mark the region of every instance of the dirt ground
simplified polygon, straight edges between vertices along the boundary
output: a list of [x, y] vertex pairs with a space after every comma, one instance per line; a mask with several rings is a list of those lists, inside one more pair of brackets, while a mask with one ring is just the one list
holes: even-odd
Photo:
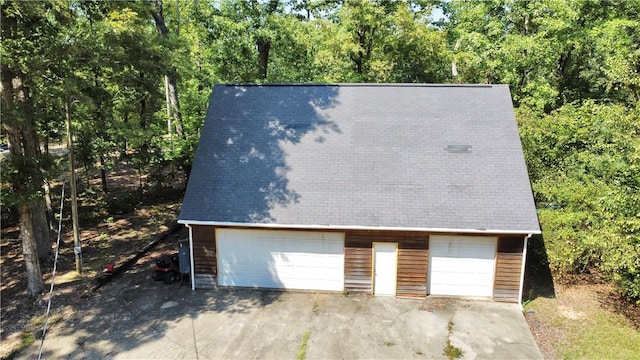
[[[14, 350], [20, 348], [25, 342], [38, 339], [43, 327], [51, 280], [51, 269], [47, 269], [45, 276], [46, 293], [34, 301], [26, 301], [25, 278], [22, 269], [19, 241], [2, 236], [2, 280], [1, 295], [2, 317], [0, 359], [8, 358]], [[129, 244], [126, 249], [114, 249], [112, 253], [107, 253], [95, 256], [105, 260], [92, 259], [85, 262], [84, 275], [78, 276], [75, 271], [75, 261], [72, 250], [61, 249], [55, 281], [49, 326], [54, 326], [60, 320], [74, 315], [74, 309], [80, 306], [98, 283], [94, 278], [98, 273], [96, 266], [90, 263], [113, 262], [120, 264], [136, 254], [139, 250], [165, 231], [169, 229], [167, 225], [159, 225], [154, 232], [151, 225], [147, 234], [139, 234], [135, 244]], [[185, 229], [179, 229], [157, 245], [137, 262], [153, 263], [152, 259], [177, 252], [179, 242], [187, 241], [188, 235]], [[87, 240], [83, 245], [83, 251], [91, 253], [98, 253]]]
[[[73, 310], [97, 284], [95, 277], [110, 263], [119, 266], [138, 253], [144, 247], [174, 225], [178, 215], [183, 194], [184, 184], [176, 181], [173, 187], [160, 189], [146, 188], [142, 194], [138, 193], [139, 179], [135, 173], [126, 169], [113, 174], [110, 178], [110, 192], [108, 196], [100, 195], [99, 178], [86, 182], [79, 198], [83, 274], [76, 273], [69, 200], [64, 204], [61, 241], [57, 264], [49, 324], [53, 325], [62, 318], [73, 315]], [[38, 338], [43, 327], [51, 283], [57, 234], [52, 232], [52, 253], [41, 265], [45, 286], [45, 293], [36, 299], [29, 299], [26, 295], [26, 280], [18, 224], [4, 212], [0, 237], [0, 306], [1, 312], [0, 341], [0, 359], [12, 358], [12, 353]], [[145, 256], [156, 257], [178, 251], [178, 243], [187, 240], [186, 228], [168, 237]], [[54, 184], [52, 191], [54, 203], [59, 205], [60, 184]]]

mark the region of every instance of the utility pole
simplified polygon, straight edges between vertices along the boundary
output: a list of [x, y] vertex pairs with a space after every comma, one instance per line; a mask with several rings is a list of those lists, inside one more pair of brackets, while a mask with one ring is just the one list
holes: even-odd
[[65, 104], [66, 125], [67, 135], [67, 145], [69, 152], [69, 157], [71, 177], [70, 178], [72, 205], [72, 218], [74, 241], [74, 249], [76, 268], [77, 274], [82, 274], [82, 265], [81, 254], [82, 254], [79, 230], [78, 220], [77, 189], [75, 169], [75, 160], [73, 146], [72, 125], [71, 127], [70, 110], [71, 104], [69, 100]]

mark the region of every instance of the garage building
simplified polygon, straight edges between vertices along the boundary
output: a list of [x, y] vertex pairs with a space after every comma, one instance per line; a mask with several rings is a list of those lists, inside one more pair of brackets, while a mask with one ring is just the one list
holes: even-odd
[[189, 227], [193, 289], [225, 286], [365, 293], [382, 296], [423, 297], [433, 295], [493, 298], [498, 301], [520, 302], [528, 238], [540, 230], [508, 87], [504, 85], [360, 84], [276, 85], [226, 85], [215, 84], [178, 222]]

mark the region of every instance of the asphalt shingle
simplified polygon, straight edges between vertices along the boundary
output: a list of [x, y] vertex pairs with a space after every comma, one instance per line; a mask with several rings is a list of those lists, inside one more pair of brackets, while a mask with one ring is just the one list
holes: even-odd
[[349, 84], [334, 85], [218, 85], [214, 87], [180, 215], [180, 222], [296, 225], [300, 226], [363, 227], [520, 231], [524, 233], [536, 233], [540, 231], [508, 87], [503, 85]]

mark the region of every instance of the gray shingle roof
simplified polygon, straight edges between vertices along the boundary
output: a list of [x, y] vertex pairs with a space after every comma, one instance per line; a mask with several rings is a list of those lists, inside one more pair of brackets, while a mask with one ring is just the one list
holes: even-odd
[[214, 87], [179, 219], [183, 223], [227, 223], [313, 226], [500, 230], [527, 233], [540, 231], [508, 87], [504, 85], [341, 84], [337, 85], [218, 85]]

